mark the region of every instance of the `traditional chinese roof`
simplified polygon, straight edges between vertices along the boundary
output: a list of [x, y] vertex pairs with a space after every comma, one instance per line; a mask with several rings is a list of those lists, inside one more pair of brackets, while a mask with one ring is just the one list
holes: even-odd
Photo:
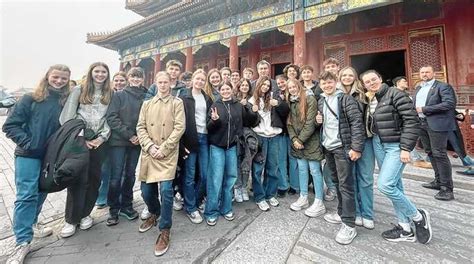
[[187, 2], [184, 0], [126, 0], [126, 4], [125, 8], [130, 10], [144, 17], [150, 16], [151, 15], [159, 11], [159, 10], [167, 8], [180, 2]]

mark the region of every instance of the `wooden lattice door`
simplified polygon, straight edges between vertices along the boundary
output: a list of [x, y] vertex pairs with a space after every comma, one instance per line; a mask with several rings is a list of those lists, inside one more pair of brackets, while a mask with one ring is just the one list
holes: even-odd
[[433, 65], [436, 79], [442, 81], [447, 82], [446, 61], [444, 49], [444, 42], [443, 27], [436, 27], [434, 28], [422, 29], [410, 31], [408, 35], [409, 39], [409, 50], [408, 48], [410, 68], [409, 69], [409, 76], [413, 85], [417, 85], [420, 80], [419, 73], [419, 69], [424, 65]]

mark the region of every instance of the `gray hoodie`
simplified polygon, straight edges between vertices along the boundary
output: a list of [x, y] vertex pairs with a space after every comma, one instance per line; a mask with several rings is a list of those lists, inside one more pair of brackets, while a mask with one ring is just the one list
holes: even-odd
[[337, 89], [334, 94], [328, 96], [323, 93], [321, 95], [321, 100], [326, 100], [327, 104], [323, 104], [323, 113], [321, 113], [323, 116], [323, 122], [322, 145], [328, 150], [333, 150], [342, 146], [342, 142], [339, 135], [339, 121], [337, 117], [328, 109], [328, 104], [330, 107], [336, 115], [339, 115], [339, 102], [338, 98], [344, 94], [344, 92]]

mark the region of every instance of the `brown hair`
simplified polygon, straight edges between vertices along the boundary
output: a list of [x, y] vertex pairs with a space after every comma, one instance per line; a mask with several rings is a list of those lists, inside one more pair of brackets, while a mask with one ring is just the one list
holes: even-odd
[[254, 70], [252, 68], [248, 67], [244, 68], [245, 69], [241, 72], [245, 72], [248, 71], [252, 73], [253, 74], [254, 74]]
[[167, 69], [171, 66], [175, 66], [179, 67], [180, 70], [182, 70], [183, 66], [182, 67], [182, 63], [177, 60], [171, 60], [167, 62], [166, 65], [166, 69]]
[[303, 65], [302, 67], [301, 65], [300, 72], [303, 72], [304, 70], [308, 70], [314, 73], [314, 68], [312, 66], [308, 65]]
[[[306, 90], [300, 82], [296, 80], [289, 79], [287, 82], [287, 86], [291, 83], [295, 84], [298, 87], [299, 91], [298, 98], [299, 96], [299, 113], [300, 121], [304, 123], [306, 119], [307, 113], [307, 107], [308, 109], [307, 103], [307, 99]], [[291, 125], [291, 120], [292, 115], [290, 115], [290, 119], [289, 120]], [[289, 90], [288, 87], [287, 90]]]
[[250, 98], [252, 94], [252, 86], [250, 80], [243, 78], [241, 78], [239, 85], [237, 89], [236, 96], [236, 98], [241, 99], [245, 99], [243, 98], [243, 94], [240, 90], [240, 88], [243, 82], [247, 83], [249, 87], [249, 89], [247, 93], [246, 99]]
[[333, 80], [337, 82], [337, 80], [338, 80], [336, 75], [331, 72], [327, 71], [324, 71], [320, 74], [319, 79], [320, 80]]
[[[127, 73], [127, 77], [133, 77], [144, 78], [144, 74], [145, 76], [144, 70], [140, 67], [132, 67]], [[115, 78], [115, 75], [114, 76]], [[113, 81], [113, 78], [112, 79]]]
[[323, 67], [324, 67], [329, 64], [336, 64], [338, 67], [340, 63], [338, 62], [340, 61], [335, 58], [331, 57], [323, 61]]
[[222, 77], [218, 69], [214, 68], [210, 70], [209, 71], [207, 75], [206, 82], [204, 89], [205, 93], [214, 101], [215, 99], [212, 91], [213, 91], [214, 87], [213, 89], [211, 82], [210, 84], [210, 76], [214, 73], [218, 73], [221, 81], [222, 81]]
[[[41, 79], [39, 83], [35, 88], [32, 94], [33, 99], [37, 102], [41, 102], [49, 96], [48, 87], [49, 86], [48, 79], [50, 74], [55, 70], [59, 71], [68, 72], [70, 76], [71, 71], [68, 66], [61, 64], [58, 64], [50, 66], [44, 77]], [[61, 94], [62, 94], [60, 102], [63, 106], [69, 94], [70, 87], [69, 80], [68, 81], [61, 89]]]
[[365, 75], [372, 73], [376, 74], [383, 82], [382, 76], [375, 70], [368, 70], [366, 71], [361, 74], [360, 75], [359, 79], [362, 80]]
[[105, 63], [101, 62], [96, 62], [91, 65], [88, 70], [86, 77], [84, 81], [81, 85], [81, 92], [79, 100], [81, 104], [93, 104], [93, 97], [95, 90], [95, 86], [93, 82], [92, 75], [93, 69], [96, 67], [101, 66], [105, 68], [108, 74], [106, 79], [102, 88], [102, 93], [100, 101], [102, 104], [107, 105], [111, 102], [112, 91], [110, 79], [110, 71], [108, 67]]
[[[366, 89], [365, 91], [364, 87], [358, 77], [357, 71], [352, 67], [351, 66], [347, 66], [343, 68], [342, 68], [339, 73], [339, 80], [341, 80], [342, 74], [346, 69], [351, 70], [354, 76], [354, 81], [349, 91], [346, 92], [352, 96], [355, 92], [357, 95], [357, 100], [361, 102], [367, 104], [367, 99], [365, 95]], [[342, 86], [344, 86], [342, 83], [341, 81]]]
[[124, 71], [120, 71], [116, 73], [115, 73], [112, 78], [111, 80], [114, 80], [116, 76], [120, 76], [124, 77], [125, 80], [127, 80], [127, 75]]
[[300, 73], [301, 71], [299, 66], [294, 64], [289, 64], [285, 66], [283, 70], [283, 74], [288, 78], [288, 70], [291, 68], [295, 69], [295, 70], [297, 73], [296, 79], [299, 79], [300, 77]]
[[[270, 106], [271, 92], [272, 88], [271, 85], [271, 81], [269, 77], [264, 76], [260, 78], [259, 78], [256, 84], [255, 89], [253, 95], [254, 100], [256, 105], [260, 108], [259, 104], [260, 100], [260, 97], [263, 97], [264, 101], [264, 109], [268, 111], [271, 107]], [[266, 93], [262, 93], [261, 88], [266, 80], [270, 82], [269, 89]]]

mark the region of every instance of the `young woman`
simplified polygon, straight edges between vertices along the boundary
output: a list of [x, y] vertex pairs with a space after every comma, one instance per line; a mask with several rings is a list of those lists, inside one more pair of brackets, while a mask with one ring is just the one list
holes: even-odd
[[287, 81], [287, 87], [289, 94], [288, 99], [290, 103], [290, 112], [287, 124], [289, 136], [292, 145], [291, 152], [293, 156], [297, 159], [299, 172], [299, 177], [300, 195], [297, 201], [291, 204], [290, 208], [295, 211], [298, 211], [309, 206], [308, 199], [308, 170], [311, 174], [315, 192], [315, 198], [312, 206], [305, 211], [305, 214], [310, 217], [316, 217], [326, 212], [323, 202], [323, 181], [320, 161], [324, 158], [320, 141], [320, 130], [314, 121], [317, 114], [317, 102], [314, 96], [308, 96], [302, 84], [293, 78]]
[[206, 83], [204, 88], [204, 92], [214, 101], [218, 100], [220, 96], [220, 95], [218, 91], [219, 86], [222, 82], [222, 79], [221, 74], [218, 70], [214, 68], [209, 71], [207, 75]]
[[300, 69], [298, 65], [292, 64], [290, 64], [286, 66], [285, 67], [283, 70], [283, 75], [288, 79], [292, 79], [299, 80], [300, 78]]
[[220, 73], [222, 77], [222, 82], [232, 81], [231, 80], [231, 74], [232, 72], [230, 68], [228, 67], [223, 67], [222, 69], [221, 67]]
[[35, 89], [33, 93], [24, 95], [15, 106], [3, 125], [3, 132], [17, 145], [15, 151], [15, 175], [16, 195], [13, 226], [13, 230], [16, 240], [16, 246], [6, 263], [22, 263], [29, 251], [34, 232], [35, 237], [44, 237], [52, 234], [52, 229], [45, 227], [41, 228], [37, 226], [38, 217], [43, 203], [46, 197], [46, 193], [39, 193], [39, 181], [42, 163], [45, 153], [48, 138], [60, 127], [59, 118], [62, 109], [69, 92], [70, 69], [64, 65], [53, 65], [48, 70]]
[[[356, 215], [355, 224], [359, 226], [363, 226], [368, 229], [374, 229], [373, 212], [373, 176], [375, 164], [375, 158], [373, 150], [372, 137], [370, 130], [366, 129], [366, 133], [367, 137], [364, 144], [364, 149], [360, 158], [354, 162], [354, 168], [355, 182], [354, 191], [355, 195]], [[368, 121], [367, 111], [366, 111], [368, 102], [365, 94], [365, 90], [362, 84], [358, 78], [358, 74], [354, 68], [347, 66], [342, 69], [339, 73], [339, 79], [343, 88], [345, 93], [354, 97], [358, 103], [359, 109], [363, 114], [365, 127], [367, 127]]]
[[107, 112], [107, 121], [111, 129], [111, 136], [108, 142], [109, 147], [108, 156], [110, 157], [111, 169], [110, 181], [107, 200], [109, 207], [109, 217], [106, 223], [109, 226], [118, 224], [119, 220], [119, 214], [130, 220], [135, 220], [138, 216], [137, 211], [133, 209], [133, 188], [135, 181], [135, 172], [139, 157], [140, 149], [138, 138], [136, 134], [136, 127], [140, 110], [144, 100], [147, 90], [143, 85], [145, 74], [142, 68], [134, 67], [127, 72], [128, 84], [124, 89], [114, 93], [110, 106]]
[[[107, 198], [109, 186], [109, 182], [111, 171], [111, 167], [108, 155], [104, 161], [102, 166], [101, 179], [101, 184], [99, 188], [99, 194], [96, 203], [97, 209], [104, 209], [107, 205]], [[127, 85], [127, 75], [124, 71], [120, 71], [113, 75], [112, 82], [114, 92], [123, 90]]]
[[[191, 77], [192, 83], [192, 88], [183, 91], [180, 97], [183, 101], [186, 117], [186, 129], [184, 135], [181, 140], [181, 156], [185, 159], [184, 192], [184, 207], [187, 215], [191, 222], [197, 224], [201, 223], [203, 220], [198, 210], [199, 206], [203, 200], [206, 192], [206, 181], [208, 173], [209, 147], [208, 142], [207, 115], [212, 104], [212, 100], [203, 90], [206, 80], [206, 73], [201, 69], [197, 69]], [[199, 180], [195, 181], [197, 166], [199, 169]]]
[[232, 190], [238, 174], [237, 155], [237, 142], [242, 133], [244, 119], [248, 122], [255, 122], [257, 118], [256, 113], [252, 112], [248, 106], [244, 106], [236, 100], [233, 99], [232, 84], [229, 82], [225, 82], [220, 86], [219, 91], [221, 98], [214, 103], [211, 107], [210, 116], [207, 126], [209, 134], [209, 139], [210, 149], [209, 156], [212, 161], [209, 165], [209, 176], [207, 180], [207, 199], [204, 214], [208, 225], [213, 226], [217, 223], [218, 216], [223, 215], [226, 220], [232, 221], [235, 217], [232, 207]]
[[68, 200], [66, 203], [66, 209], [65, 224], [60, 233], [61, 237], [70, 237], [76, 232], [76, 225], [80, 223], [80, 229], [85, 230], [90, 228], [93, 224], [93, 220], [90, 214], [97, 200], [101, 177], [101, 167], [106, 154], [106, 147], [104, 144], [108, 139], [111, 132], [106, 120], [106, 113], [112, 97], [112, 88], [110, 82], [110, 74], [108, 66], [104, 63], [100, 62], [96, 62], [90, 66], [85, 79], [81, 85], [74, 88], [68, 98], [60, 117], [61, 125], [71, 119], [82, 119], [86, 124], [86, 129], [84, 133], [86, 144], [90, 152], [90, 160], [85, 187], [81, 184], [68, 189]]
[[[419, 209], [405, 196], [402, 179], [402, 174], [406, 163], [410, 162], [410, 153], [414, 148], [419, 135], [420, 127], [419, 118], [411, 100], [408, 95], [398, 89], [394, 89], [383, 83], [380, 74], [372, 69], [361, 74], [361, 78], [368, 92], [370, 127], [373, 137], [373, 144], [375, 157], [380, 169], [377, 184], [379, 191], [385, 195], [392, 201], [399, 224], [393, 228], [382, 233], [382, 237], [389, 241], [408, 241], [413, 242], [417, 240], [424, 245], [432, 239], [432, 232], [429, 213], [423, 209]], [[413, 222], [416, 229], [416, 238], [410, 223]]]
[[[259, 124], [251, 129], [257, 134], [262, 145], [262, 152], [264, 159], [263, 164], [258, 162], [253, 162], [253, 179], [252, 183], [255, 202], [262, 211], [268, 211], [270, 208], [267, 201], [274, 207], [278, 206], [279, 202], [275, 197], [279, 179], [278, 165], [280, 136], [286, 123], [282, 118], [286, 118], [289, 112], [288, 104], [276, 93], [271, 92], [272, 88], [270, 78], [263, 76], [258, 81], [253, 95], [248, 101], [253, 105], [252, 109], [258, 112], [260, 119]], [[262, 176], [264, 172], [264, 179], [262, 183]]]

